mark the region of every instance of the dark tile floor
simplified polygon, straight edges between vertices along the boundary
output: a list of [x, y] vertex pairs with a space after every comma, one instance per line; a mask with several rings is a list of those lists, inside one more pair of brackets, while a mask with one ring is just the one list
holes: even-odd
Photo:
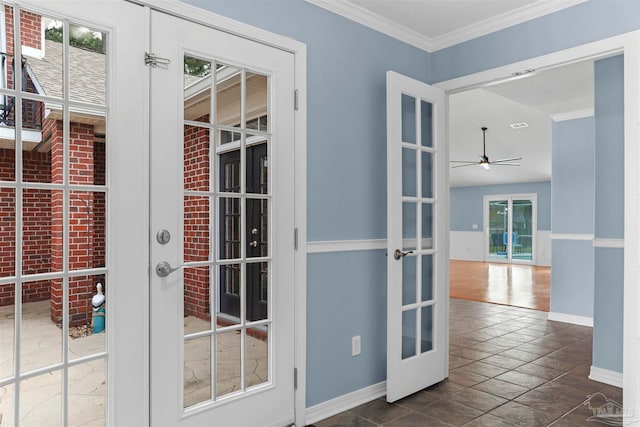
[[590, 396], [599, 391], [608, 398], [622, 404], [622, 389], [587, 379], [591, 364], [592, 328], [547, 321], [547, 313], [528, 309], [455, 299], [450, 300], [450, 374], [447, 380], [391, 404], [380, 398], [315, 424], [316, 427], [362, 426], [408, 427], [427, 426], [552, 426], [559, 427], [603, 424], [587, 420], [594, 414], [588, 405], [582, 405]]

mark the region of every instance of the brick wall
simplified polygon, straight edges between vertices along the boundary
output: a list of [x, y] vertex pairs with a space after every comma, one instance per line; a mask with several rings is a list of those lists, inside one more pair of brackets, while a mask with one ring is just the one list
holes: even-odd
[[[21, 25], [20, 37], [21, 45], [36, 49], [42, 49], [42, 28], [41, 23], [42, 19], [40, 15], [25, 11], [21, 11], [20, 17]], [[14, 53], [14, 40], [13, 19], [13, 8], [9, 6], [5, 6], [6, 49], [9, 62], [7, 68], [7, 87], [13, 88], [13, 77], [11, 67], [11, 63]]]
[[[93, 247], [96, 241], [94, 217], [96, 213], [94, 196], [93, 192], [75, 191], [69, 195], [69, 228], [68, 232], [69, 246], [69, 270], [93, 268], [95, 263]], [[96, 160], [94, 153], [94, 136], [93, 126], [71, 122], [69, 133], [70, 137], [68, 170], [70, 183], [92, 185], [95, 179], [95, 161], [104, 164], [103, 160]], [[91, 298], [95, 291], [95, 277], [77, 277], [69, 279], [69, 321], [72, 326], [89, 323], [92, 315]], [[63, 268], [62, 249], [63, 238], [62, 231], [62, 194], [54, 193], [52, 197], [52, 267], [56, 272]], [[51, 164], [52, 182], [62, 182], [63, 163], [61, 131], [59, 125], [57, 131], [52, 137]], [[51, 317], [54, 322], [60, 322], [62, 314], [62, 282], [54, 279], [51, 283]], [[104, 248], [104, 230], [99, 239]], [[105, 178], [100, 178], [103, 183]], [[98, 168], [104, 171], [104, 167]]]
[[[14, 276], [15, 272], [15, 217], [14, 213], [15, 207], [15, 191], [12, 189], [0, 189], [0, 277]], [[0, 305], [10, 305], [14, 303], [14, 284], [5, 284], [0, 286]], [[3, 159], [7, 151], [13, 154], [13, 150], [0, 150], [0, 172], [4, 171], [3, 164]]]
[[[206, 261], [209, 256], [209, 197], [185, 196], [184, 205], [184, 258], [185, 262], [194, 261]], [[184, 132], [184, 184], [185, 190], [200, 191], [209, 191], [209, 133], [208, 129], [186, 126]], [[184, 316], [192, 315], [204, 319], [209, 319], [209, 268], [187, 268], [184, 273]], [[209, 121], [206, 117], [198, 120]]]
[[[94, 239], [93, 246], [93, 267], [104, 267], [106, 264], [106, 197], [105, 193], [94, 193], [93, 230]], [[94, 185], [106, 185], [106, 147], [105, 143], [99, 142], [94, 142]]]
[[[51, 253], [51, 234], [50, 230], [51, 218], [51, 193], [45, 190], [25, 189], [23, 193], [23, 209], [22, 274], [35, 274], [48, 272], [50, 267]], [[11, 189], [1, 189], [0, 194], [0, 276], [10, 276], [15, 274], [15, 191]], [[23, 166], [25, 180], [32, 182], [48, 182], [50, 178], [50, 159], [48, 153], [41, 153], [23, 152]], [[28, 282], [23, 285], [22, 300], [26, 302], [45, 300], [49, 298], [49, 281]], [[0, 180], [13, 180], [15, 173], [15, 150], [0, 149]], [[13, 285], [9, 286], [3, 285], [0, 291], [0, 305], [14, 304]]]

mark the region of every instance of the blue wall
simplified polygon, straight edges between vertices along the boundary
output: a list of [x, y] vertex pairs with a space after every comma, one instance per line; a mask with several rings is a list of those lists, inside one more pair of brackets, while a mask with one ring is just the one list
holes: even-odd
[[[385, 73], [391, 69], [425, 82], [437, 82], [575, 46], [640, 28], [640, 0], [591, 0], [568, 9], [429, 54], [326, 11], [302, 0], [186, 0], [191, 4], [303, 42], [307, 44], [308, 66], [308, 241], [386, 238], [386, 172]], [[385, 303], [386, 269], [382, 250], [331, 254], [312, 254], [308, 256], [308, 324], [307, 407], [384, 380], [386, 374]], [[602, 331], [594, 331], [594, 364], [616, 370], [621, 347], [621, 289], [609, 274], [619, 275], [621, 258], [607, 253], [596, 257], [596, 282], [610, 280], [615, 289], [596, 288], [596, 299], [603, 297], [603, 303], [596, 303], [595, 318], [607, 331], [620, 331], [600, 341]], [[482, 224], [482, 203], [476, 213], [464, 216], [465, 208], [453, 216], [451, 230], [469, 230], [472, 224]], [[362, 335], [362, 357], [351, 357], [349, 337], [358, 333]], [[538, 228], [549, 230], [551, 225], [550, 211], [539, 212]], [[550, 203], [550, 192], [539, 189], [539, 208]], [[521, 187], [517, 190], [500, 189], [501, 193], [532, 192]], [[452, 191], [452, 212], [455, 194], [463, 195], [464, 188]], [[602, 352], [613, 351], [614, 364]]]
[[431, 82], [439, 82], [562, 50], [636, 30], [640, 28], [640, 0], [590, 0], [572, 7], [462, 43], [434, 52], [431, 61]]
[[[594, 234], [595, 174], [595, 142], [594, 117], [552, 123], [552, 163], [551, 204], [553, 208], [551, 214], [552, 234]], [[553, 239], [552, 246], [550, 305], [551, 312], [592, 318], [594, 301], [594, 260], [594, 248], [591, 240], [565, 240]]]
[[552, 165], [551, 202], [553, 208], [551, 229], [553, 233], [580, 234], [594, 234], [594, 214], [595, 168], [594, 163], [595, 148], [594, 117], [580, 119], [560, 122], [553, 122], [552, 127]]
[[[597, 61], [594, 68], [595, 87], [594, 97], [595, 103], [595, 117], [596, 153], [595, 172], [596, 181], [595, 190], [595, 238], [624, 239], [624, 59], [622, 55]], [[622, 373], [623, 356], [623, 341], [624, 253], [623, 249], [596, 247], [595, 252], [595, 293], [593, 345], [593, 366]]]
[[[308, 259], [308, 303], [307, 361], [308, 365], [307, 380], [307, 399], [310, 406], [370, 385], [384, 381], [386, 377], [386, 260], [385, 250], [315, 254]], [[361, 355], [356, 357], [351, 356], [351, 336], [361, 335]]]
[[[484, 195], [504, 195], [513, 194], [536, 193], [537, 197], [538, 230], [551, 230], [551, 185], [549, 181], [541, 182], [480, 186], [454, 187], [450, 188], [450, 231], [483, 231], [484, 224], [483, 213]], [[478, 224], [478, 229], [474, 230], [471, 225]]]
[[[426, 82], [430, 65], [429, 54], [301, 0], [240, 1], [236, 0], [188, 0], [190, 4], [307, 43], [308, 99], [307, 171], [308, 177], [308, 241], [314, 241], [386, 238], [386, 71], [393, 70]], [[386, 258], [383, 250], [353, 253], [313, 254], [308, 255], [307, 290], [307, 407], [386, 380]], [[352, 335], [362, 335], [362, 355], [351, 357], [351, 339]]]
[[430, 54], [334, 14], [302, 0], [189, 0], [188, 3], [306, 43], [308, 62], [308, 165], [308, 241], [386, 238], [386, 71], [392, 70], [426, 82], [430, 65]]

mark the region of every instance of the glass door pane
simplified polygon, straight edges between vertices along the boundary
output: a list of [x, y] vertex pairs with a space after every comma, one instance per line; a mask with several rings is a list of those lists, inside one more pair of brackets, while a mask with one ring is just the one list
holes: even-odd
[[[0, 9], [0, 38], [7, 43], [0, 58], [0, 143], [0, 208], [2, 227], [0, 234], [0, 370], [0, 425], [104, 425], [106, 403], [106, 331], [111, 330], [104, 300], [109, 296], [111, 274], [108, 269], [107, 213], [108, 209], [107, 167], [112, 139], [107, 133], [108, 98], [107, 93], [107, 33], [53, 16], [42, 15], [16, 6], [3, 5]], [[87, 34], [86, 39], [65, 37], [71, 33]]]
[[532, 217], [533, 211], [533, 205], [531, 200], [512, 200], [512, 213], [511, 217], [512, 227], [512, 236], [511, 247], [512, 259], [517, 260], [531, 261], [533, 249], [532, 239], [533, 235]]
[[489, 239], [488, 241], [489, 259], [508, 259], [508, 228], [509, 223], [508, 218], [508, 200], [489, 201]]
[[229, 395], [236, 395], [271, 381], [269, 346], [269, 332], [272, 326], [269, 306], [270, 296], [270, 198], [269, 156], [271, 140], [268, 96], [270, 77], [244, 68], [218, 62], [214, 59], [184, 55], [184, 223], [184, 260], [190, 268], [184, 269], [184, 377], [183, 400], [185, 408], [205, 402], [215, 402]]

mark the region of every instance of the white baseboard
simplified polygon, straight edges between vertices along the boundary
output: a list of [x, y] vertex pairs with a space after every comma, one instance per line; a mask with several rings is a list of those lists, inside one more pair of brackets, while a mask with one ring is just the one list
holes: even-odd
[[573, 315], [561, 313], [549, 312], [548, 315], [548, 320], [560, 322], [573, 324], [583, 326], [593, 327], [593, 318], [589, 317]]
[[590, 372], [589, 379], [603, 383], [613, 386], [621, 388], [623, 387], [623, 374], [619, 372], [604, 369], [591, 366]]
[[319, 404], [306, 409], [305, 418], [306, 424], [311, 424], [348, 410], [386, 395], [386, 380], [377, 384], [372, 385], [341, 396]]

